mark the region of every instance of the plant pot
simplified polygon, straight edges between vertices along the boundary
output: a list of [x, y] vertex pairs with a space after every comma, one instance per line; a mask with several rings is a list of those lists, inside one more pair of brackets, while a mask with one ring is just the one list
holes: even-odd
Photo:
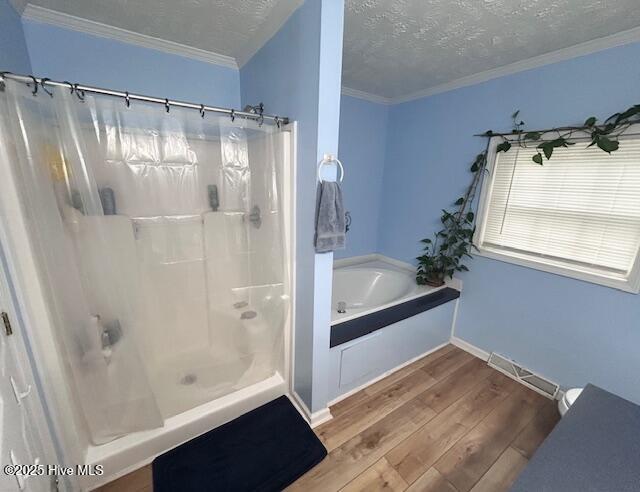
[[434, 276], [429, 276], [425, 279], [425, 283], [430, 286], [439, 287], [445, 284], [444, 277], [443, 275], [432, 275]]

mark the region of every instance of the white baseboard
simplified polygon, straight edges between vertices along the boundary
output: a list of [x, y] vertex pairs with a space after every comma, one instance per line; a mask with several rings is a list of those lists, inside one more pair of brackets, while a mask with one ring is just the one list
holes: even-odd
[[312, 428], [314, 428], [332, 419], [333, 417], [330, 412], [328, 406], [318, 411], [312, 413], [302, 399], [294, 389], [289, 395], [291, 401], [294, 406]]
[[341, 395], [330, 401], [327, 405], [329, 407], [343, 400], [385, 378], [418, 360], [444, 347], [451, 342], [447, 341], [399, 365], [383, 373], [377, 377]]
[[331, 420], [333, 417], [328, 407], [327, 407], [311, 414], [310, 423], [310, 427], [314, 428]]
[[466, 341], [454, 336], [451, 336], [450, 343], [484, 361], [488, 361], [490, 354], [484, 350], [477, 347]]

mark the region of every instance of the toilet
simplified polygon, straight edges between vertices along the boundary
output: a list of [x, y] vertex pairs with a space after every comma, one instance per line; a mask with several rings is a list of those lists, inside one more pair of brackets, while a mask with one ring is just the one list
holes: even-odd
[[558, 406], [560, 414], [563, 417], [568, 410], [573, 404], [583, 391], [583, 388], [573, 388], [566, 391], [562, 398], [558, 402]]

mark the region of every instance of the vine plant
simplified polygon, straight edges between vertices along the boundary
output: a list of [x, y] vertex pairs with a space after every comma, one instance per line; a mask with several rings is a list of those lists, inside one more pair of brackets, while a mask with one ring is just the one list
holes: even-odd
[[[416, 277], [417, 284], [442, 285], [447, 277], [451, 278], [455, 272], [468, 271], [465, 260], [472, 258], [471, 249], [475, 247], [473, 240], [476, 228], [475, 222], [474, 203], [479, 186], [487, 169], [488, 143], [487, 148], [476, 157], [470, 168], [472, 178], [466, 192], [454, 202], [452, 210], [442, 210], [441, 220], [442, 228], [431, 238], [422, 239], [423, 247], [422, 254], [416, 258], [418, 262]], [[525, 123], [519, 119], [520, 112], [516, 111], [512, 116], [513, 130], [508, 133], [495, 132], [490, 130], [478, 136], [490, 139], [494, 137], [501, 139], [500, 143], [496, 145], [495, 152], [507, 152], [515, 145], [521, 148], [534, 148], [533, 162], [539, 165], [551, 159], [555, 149], [568, 147], [576, 144], [576, 138], [583, 138], [591, 143], [587, 147], [596, 146], [609, 155], [620, 147], [620, 138], [630, 126], [640, 122], [640, 103], [622, 112], [614, 114], [599, 124], [595, 117], [589, 117], [582, 125], [558, 127], [546, 130], [529, 131], [525, 130]]]

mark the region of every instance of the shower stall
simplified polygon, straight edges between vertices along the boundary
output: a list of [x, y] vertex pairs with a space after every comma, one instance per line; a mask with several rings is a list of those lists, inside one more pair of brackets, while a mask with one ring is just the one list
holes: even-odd
[[69, 454], [86, 463], [104, 463], [106, 476], [120, 472], [288, 391], [292, 291], [290, 283], [294, 125], [282, 125], [280, 120], [182, 107], [169, 101], [159, 104], [128, 96], [112, 97], [75, 86], [6, 78], [0, 97], [0, 166], [7, 181], [3, 186], [15, 200], [15, 209], [6, 212], [6, 228], [30, 320], [37, 323], [31, 334], [44, 392], [60, 434], [61, 446], [75, 449]]

